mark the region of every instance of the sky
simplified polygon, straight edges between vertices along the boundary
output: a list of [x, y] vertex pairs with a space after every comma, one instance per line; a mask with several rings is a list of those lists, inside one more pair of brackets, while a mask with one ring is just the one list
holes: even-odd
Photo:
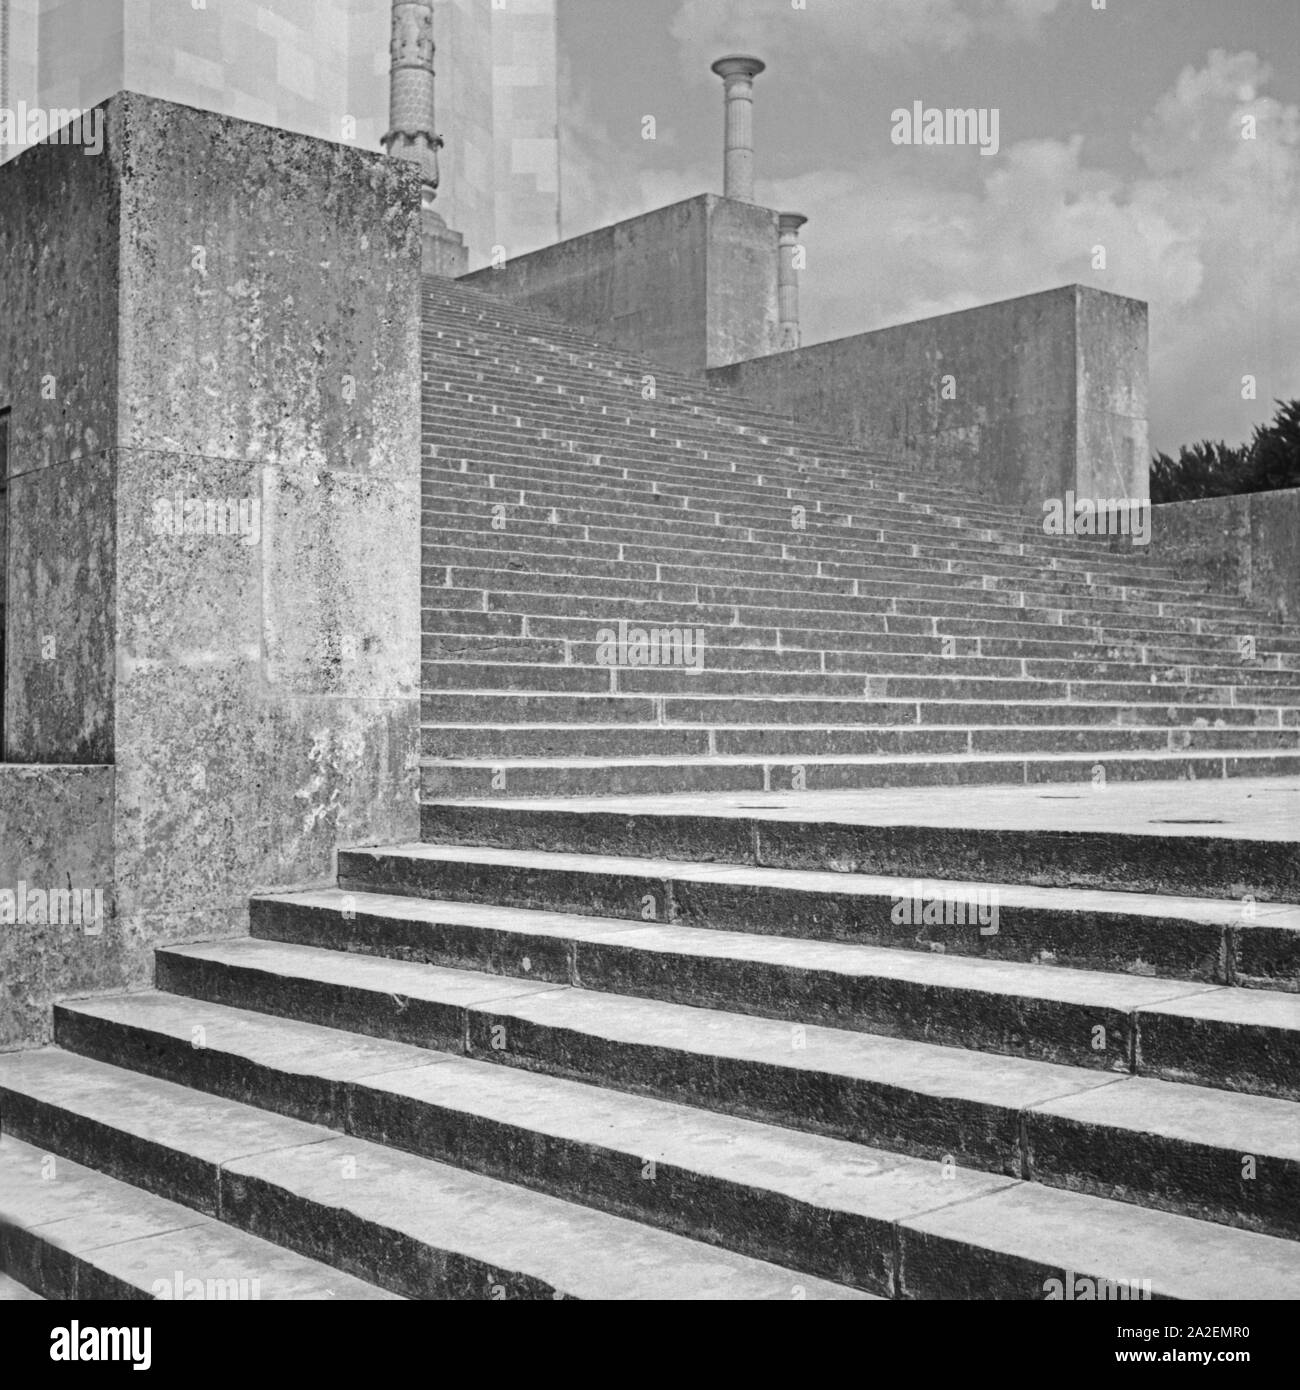
[[[1274, 412], [1273, 399], [1300, 397], [1300, 0], [560, 0], [563, 233], [572, 235], [722, 186], [722, 86], [708, 65], [723, 53], [754, 53], [769, 65], [756, 84], [757, 201], [804, 215], [808, 264], [802, 279], [804, 341], [811, 343], [1076, 282], [1146, 300], [1151, 316], [1151, 443], [1166, 452], [1203, 437], [1239, 442]], [[892, 113], [920, 101], [927, 107], [985, 109], [998, 112], [1000, 148], [895, 145]], [[1255, 378], [1256, 399], [1243, 399], [1245, 377]], [[646, 116], [654, 116], [654, 140], [643, 139]]]

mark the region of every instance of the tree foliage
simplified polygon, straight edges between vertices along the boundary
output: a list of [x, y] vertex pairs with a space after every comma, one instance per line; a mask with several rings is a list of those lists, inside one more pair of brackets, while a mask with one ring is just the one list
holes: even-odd
[[1182, 447], [1176, 458], [1164, 453], [1156, 454], [1151, 466], [1151, 497], [1154, 504], [1300, 487], [1300, 398], [1287, 402], [1277, 401], [1277, 413], [1270, 423], [1256, 427], [1251, 442], [1235, 447], [1220, 442], [1206, 441]]

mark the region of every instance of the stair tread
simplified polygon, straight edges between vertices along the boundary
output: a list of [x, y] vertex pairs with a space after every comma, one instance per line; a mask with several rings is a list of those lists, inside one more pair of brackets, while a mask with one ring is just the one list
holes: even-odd
[[[703, 862], [483, 846], [410, 843], [400, 845], [344, 851], [347, 855], [453, 864], [505, 865], [560, 871], [629, 876], [648, 880], [731, 884], [869, 897], [912, 896], [918, 878], [850, 872], [769, 867], [723, 862]], [[1136, 915], [1162, 919], [1172, 917], [1213, 925], [1237, 924], [1243, 920], [1242, 901], [1081, 888], [1042, 887], [1026, 884], [925, 877], [924, 884], [962, 892], [997, 891], [999, 907], [1033, 908]], [[473, 905], [437, 902], [431, 908], [414, 898], [383, 894], [385, 910], [417, 918], [450, 911], [469, 913]], [[1251, 923], [1300, 931], [1300, 905], [1281, 903], [1256, 903]], [[596, 930], [592, 922], [644, 930], [647, 923], [547, 913], [560, 919], [555, 926], [571, 930]], [[269, 895], [333, 902], [340, 890], [328, 889], [305, 895]], [[862, 951], [887, 949], [837, 945], [832, 949]], [[738, 950], [710, 941], [708, 949]], [[479, 911], [508, 913], [513, 909], [494, 907]], [[911, 957], [915, 953], [887, 951], [886, 956], [896, 955]], [[772, 937], [753, 937], [756, 942], [770, 943]], [[359, 906], [366, 900], [353, 890]], [[699, 928], [681, 928], [685, 931], [699, 933]], [[1053, 978], [1061, 970], [1050, 967]]]
[[[188, 1045], [193, 1026], [204, 1026], [207, 1046], [275, 1071], [306, 1071], [325, 1078], [349, 1077], [356, 1085], [463, 1117], [622, 1155], [635, 1174], [648, 1160], [769, 1192], [828, 1211], [844, 1211], [904, 1225], [925, 1221], [953, 1203], [964, 1205], [1033, 1185], [1015, 1179], [892, 1154], [886, 1151], [561, 1078], [456, 1056], [437, 1057], [401, 1043], [381, 1044], [317, 1025], [292, 1022], [178, 996], [154, 993], [77, 1003], [64, 1008]], [[1300, 1288], [1300, 1249], [1289, 1242], [1054, 1189], [999, 1205], [996, 1249], [1013, 1240], [1042, 1264], [1094, 1275], [1128, 1272], [1117, 1258], [1124, 1250], [1161, 1272], [1175, 1271], [1166, 1289], [1187, 1297], [1207, 1292], [1225, 1260], [1236, 1274], [1255, 1269], [1259, 1288], [1275, 1276], [1290, 1290]], [[1158, 1091], [1181, 1092], [1165, 1083], [1143, 1083], [1129, 1102], [1134, 1112], [1147, 1109], [1163, 1132], [1181, 1133], [1177, 1107], [1158, 1108]], [[1165, 1258], [1190, 1248], [1210, 1253], [1210, 1259]]]
[[[164, 1280], [174, 1294], [176, 1272], [203, 1280], [258, 1279], [258, 1299], [283, 1300], [341, 1299], [348, 1300], [394, 1299], [397, 1295], [157, 1195], [7, 1134], [0, 1135], [0, 1189], [4, 1194], [4, 1219], [27, 1234], [28, 1240], [65, 1254], [91, 1272], [77, 1275], [82, 1297], [104, 1297], [102, 1280], [159, 1297], [155, 1282]], [[24, 1067], [12, 1059], [40, 1054], [12, 1054], [0, 1060], [0, 1078], [10, 1082]], [[86, 1078], [102, 1077], [97, 1065], [79, 1069]], [[71, 1298], [77, 1290], [64, 1287], [48, 1297]]]
[[[196, 1155], [237, 1175], [266, 1180], [296, 1196], [353, 1212], [434, 1248], [466, 1254], [488, 1265], [527, 1274], [564, 1293], [587, 1298], [793, 1298], [796, 1285], [817, 1298], [869, 1298], [868, 1294], [804, 1276], [627, 1220], [309, 1124], [57, 1049], [0, 1057], [0, 1087], [174, 1152]], [[352, 1159], [365, 1181], [349, 1180], [344, 1160]]]
[[436, 1053], [407, 1044], [369, 1039], [319, 1025], [270, 1017], [228, 1006], [160, 992], [65, 1004], [64, 1009], [185, 1042], [195, 1025], [206, 1028], [205, 1047], [221, 1049], [274, 1070], [296, 1068], [327, 1079], [344, 1077], [356, 1083], [546, 1134], [575, 1138], [644, 1160], [691, 1165], [695, 1170], [774, 1188], [789, 1197], [868, 1214], [896, 1215], [1007, 1186], [1017, 1179], [965, 1169], [955, 1183], [942, 1179], [941, 1165], [836, 1139], [545, 1074], [521, 1071], [462, 1056]]
[[496, 808], [504, 812], [544, 812], [578, 816], [592, 814], [750, 821], [756, 829], [767, 823], [819, 824], [871, 828], [930, 827], [985, 834], [1014, 833], [1049, 836], [1095, 830], [1116, 838], [1201, 838], [1270, 842], [1282, 853], [1295, 852], [1296, 829], [1300, 822], [1300, 777], [1242, 779], [1226, 787], [1185, 782], [1155, 783], [1062, 793], [1033, 788], [882, 789], [845, 792], [684, 794], [676, 796], [611, 796], [557, 799], [540, 797], [507, 801], [479, 798], [441, 798], [436, 805]]
[[[292, 903], [332, 912], [348, 911], [408, 921], [461, 925], [504, 934], [594, 942], [616, 937], [621, 948], [672, 956], [689, 956], [839, 976], [914, 983], [924, 986], [1082, 1005], [1123, 1012], [1142, 1011], [1300, 1033], [1300, 996], [1165, 978], [791, 937], [708, 930], [697, 926], [657, 926], [631, 920], [580, 916], [529, 908], [514, 908], [335, 890], [322, 891], [264, 896], [264, 901]], [[512, 858], [466, 862], [524, 863], [528, 861]], [[890, 880], [900, 890], [909, 891], [911, 885], [902, 880]], [[1202, 907], [1205, 900], [1188, 900], [1189, 906]], [[1216, 920], [1206, 912], [1199, 920]], [[799, 871], [773, 871], [797, 876]]]
[[806, 1047], [793, 1048], [790, 1022], [627, 996], [598, 993], [562, 985], [517, 981], [475, 972], [252, 939], [166, 949], [167, 954], [292, 979], [304, 979], [407, 1000], [448, 1004], [479, 1014], [571, 1031], [617, 1044], [667, 1049], [709, 1059], [724, 1057], [830, 1076], [871, 1081], [934, 1096], [954, 1096], [1020, 1111], [1066, 1095], [1124, 1082], [1114, 1073], [813, 1025], [804, 1028]]
[[43, 1296], [29, 1288], [25, 1285], [5, 1274], [0, 1273], [0, 1301], [43, 1301]]

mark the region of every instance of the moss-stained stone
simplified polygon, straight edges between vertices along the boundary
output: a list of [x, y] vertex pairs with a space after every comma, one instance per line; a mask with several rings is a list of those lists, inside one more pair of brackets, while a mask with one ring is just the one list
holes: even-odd
[[123, 445], [269, 463], [283, 470], [330, 467], [403, 477], [418, 446], [418, 306], [420, 259], [418, 173], [408, 163], [128, 93], [114, 99], [109, 144], [122, 169]]
[[263, 543], [263, 635], [268, 683], [285, 690], [357, 697], [419, 699], [418, 669], [411, 658], [420, 648], [420, 551], [411, 541], [419, 535], [421, 499], [418, 477], [391, 478], [324, 470], [308, 477], [267, 469], [264, 480]]
[[[113, 769], [100, 766], [37, 766], [0, 764], [0, 894], [12, 894], [15, 909], [20, 891], [25, 903], [31, 890], [45, 893], [76, 888], [102, 894], [103, 918], [81, 923], [8, 920], [9, 898], [0, 899], [0, 998], [0, 1050], [47, 1043], [51, 1036], [51, 1005], [68, 994], [120, 989], [126, 982], [113, 883]], [[24, 910], [13, 915], [35, 916]]]
[[[418, 833], [420, 300], [421, 232], [418, 170], [400, 161], [123, 92], [107, 103], [107, 148], [96, 160], [69, 146], [36, 147], [0, 170], [0, 404], [13, 403], [12, 654], [8, 702], [12, 750], [46, 762], [113, 761], [115, 797], [103, 811], [106, 859], [122, 905], [95, 971], [46, 946], [5, 962], [23, 1011], [3, 1034], [11, 1045], [45, 1040], [48, 1003], [62, 994], [148, 984], [156, 945], [244, 932], [250, 892], [329, 881], [338, 846], [415, 838]], [[29, 801], [32, 859], [54, 863], [68, 834], [62, 821]], [[61, 394], [46, 402], [38, 390], [48, 367]], [[43, 658], [39, 638], [53, 634], [55, 658]]]
[[118, 260], [120, 183], [109, 155], [89, 156], [72, 146], [37, 145], [5, 164], [0, 179], [0, 407], [12, 407], [8, 468], [11, 477], [97, 454], [115, 440], [118, 420]]
[[708, 374], [712, 382], [791, 413], [798, 422], [831, 432], [858, 445], [929, 464], [952, 464], [973, 494], [1041, 518], [1043, 501], [1074, 491], [1079, 497], [1147, 498], [1149, 489], [1147, 451], [1147, 308], [1143, 302], [1072, 284], [1061, 288], [720, 367]]
[[9, 529], [6, 758], [14, 762], [105, 764], [112, 760], [115, 578], [113, 513], [114, 463], [111, 453], [101, 453], [18, 475], [10, 480]]
[[1217, 587], [1257, 603], [1280, 623], [1294, 622], [1300, 614], [1300, 488], [1165, 504], [1153, 509], [1151, 553], [1154, 561], [1181, 567], [1212, 582]]
[[702, 373], [706, 368], [771, 353], [778, 343], [777, 262], [777, 213], [767, 209], [706, 193], [516, 258], [462, 278], [467, 285], [553, 316], [607, 342], [618, 344], [679, 372]]

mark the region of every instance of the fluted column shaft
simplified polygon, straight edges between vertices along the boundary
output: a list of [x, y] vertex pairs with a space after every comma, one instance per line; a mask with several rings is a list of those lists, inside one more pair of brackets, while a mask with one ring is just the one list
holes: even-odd
[[765, 70], [765, 64], [755, 57], [733, 56], [717, 60], [711, 69], [724, 80], [725, 106], [724, 196], [749, 203], [755, 202], [755, 174], [753, 108], [753, 79]]
[[786, 350], [799, 347], [801, 343], [799, 296], [799, 273], [795, 260], [799, 247], [799, 232], [808, 220], [806, 216], [796, 213], [782, 213], [778, 219], [778, 287], [781, 349]]

